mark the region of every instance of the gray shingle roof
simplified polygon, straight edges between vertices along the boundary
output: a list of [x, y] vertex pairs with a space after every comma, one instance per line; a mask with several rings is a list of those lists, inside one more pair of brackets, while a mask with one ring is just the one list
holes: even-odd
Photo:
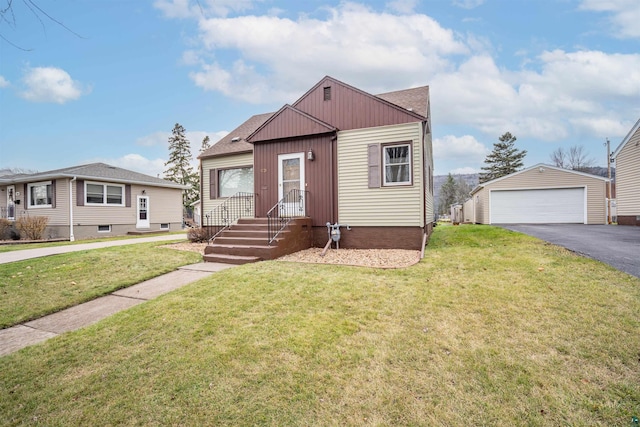
[[92, 179], [122, 183], [132, 183], [163, 187], [180, 188], [187, 188], [180, 184], [170, 181], [102, 163], [88, 164], [30, 174], [19, 174], [0, 177], [0, 183], [7, 183], [31, 182], [48, 179], [65, 177], [85, 179]]
[[[253, 144], [246, 142], [246, 138], [250, 135], [270, 118], [274, 113], [266, 113], [264, 114], [254, 115], [216, 143], [197, 157], [200, 159], [207, 158], [253, 151]], [[237, 137], [239, 139], [234, 141]]]
[[377, 97], [394, 104], [415, 112], [427, 118], [428, 116], [429, 85], [420, 87], [391, 92], [375, 95]]

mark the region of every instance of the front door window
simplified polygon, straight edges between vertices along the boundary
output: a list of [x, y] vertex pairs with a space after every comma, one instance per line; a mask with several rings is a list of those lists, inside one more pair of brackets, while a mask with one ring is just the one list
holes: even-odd
[[304, 165], [304, 153], [295, 153], [293, 154], [287, 154], [279, 155], [279, 168], [278, 172], [279, 180], [279, 195], [281, 216], [305, 216], [304, 184], [305, 180]]
[[137, 219], [136, 228], [150, 228], [149, 211], [149, 196], [138, 196], [137, 201]]

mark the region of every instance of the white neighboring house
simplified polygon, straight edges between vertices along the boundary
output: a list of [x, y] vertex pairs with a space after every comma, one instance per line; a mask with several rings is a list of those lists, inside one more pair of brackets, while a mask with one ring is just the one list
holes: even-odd
[[0, 175], [0, 217], [13, 221], [22, 216], [46, 216], [49, 220], [45, 238], [81, 239], [165, 231], [176, 231], [182, 229], [182, 193], [187, 187], [177, 183], [101, 163], [83, 165], [31, 174]]

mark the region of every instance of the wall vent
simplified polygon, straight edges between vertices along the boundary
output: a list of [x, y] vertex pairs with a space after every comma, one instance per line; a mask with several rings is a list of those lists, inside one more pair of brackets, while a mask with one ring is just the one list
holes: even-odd
[[236, 142], [240, 141], [241, 138], [239, 137], [233, 137], [231, 141], [232, 142]]
[[331, 87], [329, 86], [330, 87], [325, 87], [323, 88], [324, 100], [326, 101], [331, 100]]

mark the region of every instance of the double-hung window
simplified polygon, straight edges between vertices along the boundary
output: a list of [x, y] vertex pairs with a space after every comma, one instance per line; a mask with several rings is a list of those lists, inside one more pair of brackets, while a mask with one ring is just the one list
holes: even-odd
[[85, 205], [101, 205], [124, 206], [124, 202], [125, 186], [118, 184], [109, 184], [105, 183], [85, 182]]
[[38, 207], [52, 207], [53, 199], [53, 192], [51, 180], [46, 182], [41, 182], [30, 184], [28, 186], [28, 202], [29, 208]]
[[382, 146], [383, 174], [383, 186], [408, 185], [412, 185], [411, 158], [411, 143], [395, 143]]

